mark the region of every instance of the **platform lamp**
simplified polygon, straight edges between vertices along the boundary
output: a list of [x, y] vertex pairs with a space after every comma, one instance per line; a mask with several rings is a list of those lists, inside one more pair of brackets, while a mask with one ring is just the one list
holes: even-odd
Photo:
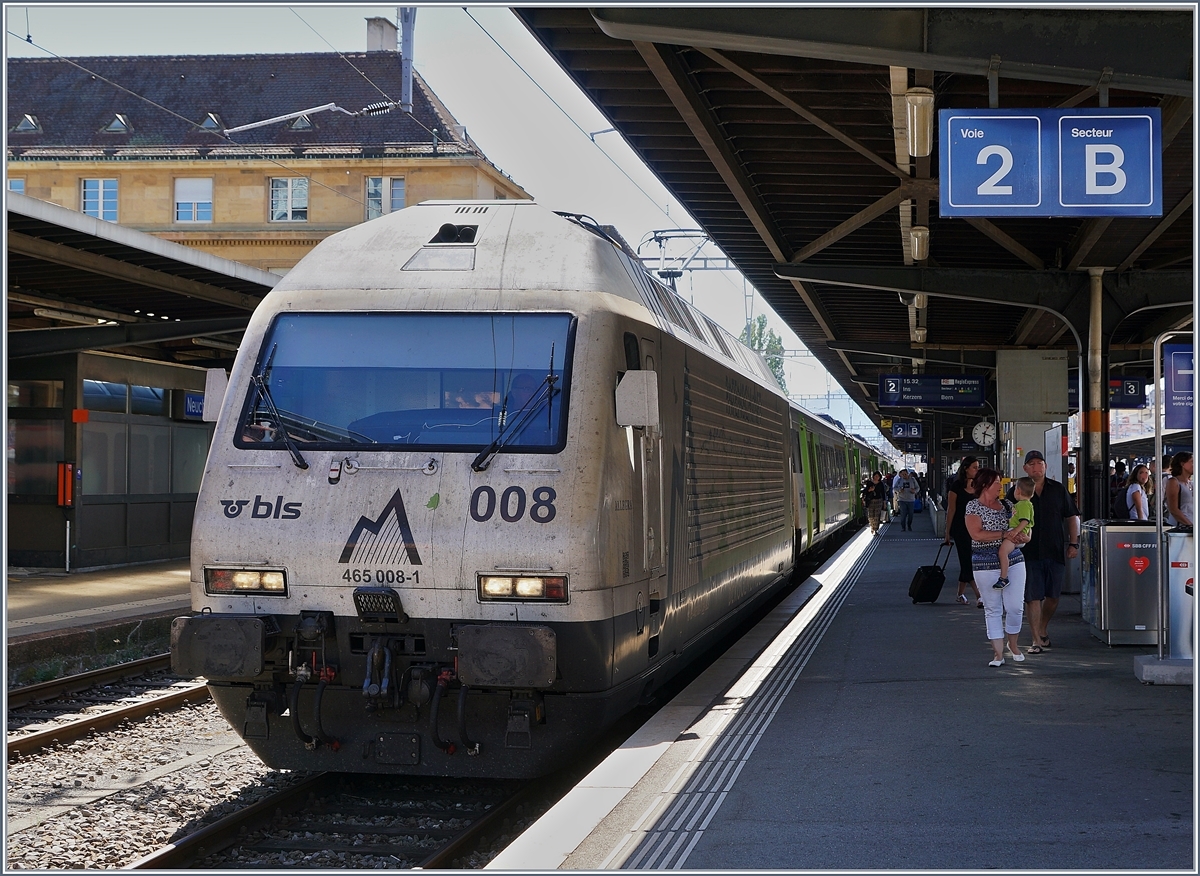
[[907, 130], [909, 154], [914, 157], [927, 157], [932, 153], [934, 126], [934, 93], [931, 89], [922, 87], [912, 87], [905, 92]]
[[912, 226], [909, 231], [911, 255], [913, 260], [919, 262], [924, 261], [928, 258], [929, 254], [930, 237], [929, 228], [925, 226]]

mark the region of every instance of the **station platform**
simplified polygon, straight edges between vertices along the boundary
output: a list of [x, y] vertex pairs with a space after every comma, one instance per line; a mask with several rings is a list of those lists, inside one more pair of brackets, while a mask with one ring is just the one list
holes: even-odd
[[51, 570], [7, 568], [6, 573], [6, 649], [7, 684], [18, 686], [168, 650], [171, 621], [176, 617], [190, 612], [189, 562], [185, 559], [116, 568], [69, 573]]
[[[1193, 687], [1141, 684], [1134, 676], [1134, 659], [1157, 649], [1107, 646], [1090, 635], [1076, 596], [1064, 595], [1049, 629], [1052, 650], [992, 669], [982, 610], [954, 602], [958, 560], [951, 558], [942, 595], [935, 604], [913, 605], [906, 592], [917, 565], [931, 563], [939, 541], [927, 515], [908, 534], [894, 521], [875, 539], [865, 529], [740, 641], [487, 866], [503, 870], [571, 869], [1010, 870], [1195, 870]], [[1021, 644], [1032, 645], [1027, 623]]]
[[6, 595], [6, 632], [9, 643], [28, 637], [118, 620], [190, 610], [189, 565], [187, 560], [173, 560], [101, 570], [69, 573], [43, 570], [8, 569]]

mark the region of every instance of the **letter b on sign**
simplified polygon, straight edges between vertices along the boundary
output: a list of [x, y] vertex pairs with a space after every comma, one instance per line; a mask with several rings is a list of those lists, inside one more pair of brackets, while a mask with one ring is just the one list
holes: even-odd
[[1150, 208], [1155, 202], [1156, 179], [1161, 175], [1161, 159], [1155, 119], [1149, 115], [1107, 116], [1092, 114], [1084, 116], [1064, 116], [1059, 122], [1059, 206], [1065, 208], [1106, 208], [1099, 215], [1140, 215], [1141, 208]]
[[[1121, 166], [1125, 157], [1122, 148], [1114, 144], [1085, 144], [1085, 187], [1087, 195], [1108, 195], [1120, 193], [1126, 187], [1127, 177]], [[1106, 184], [1099, 182], [1102, 176]]]

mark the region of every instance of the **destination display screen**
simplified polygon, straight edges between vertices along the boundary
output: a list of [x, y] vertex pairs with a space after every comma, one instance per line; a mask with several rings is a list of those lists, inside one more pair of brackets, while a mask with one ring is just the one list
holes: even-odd
[[982, 375], [904, 375], [894, 374], [879, 376], [879, 405], [884, 406], [916, 407], [920, 406], [977, 408], [985, 405], [986, 377]]

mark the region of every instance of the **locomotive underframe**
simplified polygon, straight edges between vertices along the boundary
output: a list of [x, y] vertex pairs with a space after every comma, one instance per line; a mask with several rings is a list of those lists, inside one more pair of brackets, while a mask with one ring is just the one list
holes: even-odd
[[[480, 624], [416, 618], [405, 623], [365, 624], [357, 618], [308, 611], [292, 617], [203, 614], [178, 620], [173, 643], [177, 672], [208, 674], [211, 695], [226, 719], [265, 763], [275, 768], [438, 775], [532, 777], [560, 767], [572, 753], [631, 708], [645, 692], [644, 676], [611, 686], [612, 619], [568, 624]], [[236, 657], [231, 665], [221, 661], [236, 650], [239, 655], [259, 651], [262, 662]], [[503, 659], [500, 648], [535, 652], [520, 659]], [[245, 672], [242, 676], [214, 677], [222, 672]], [[564, 679], [557, 666], [570, 667]], [[550, 664], [550, 674], [536, 674]]]

